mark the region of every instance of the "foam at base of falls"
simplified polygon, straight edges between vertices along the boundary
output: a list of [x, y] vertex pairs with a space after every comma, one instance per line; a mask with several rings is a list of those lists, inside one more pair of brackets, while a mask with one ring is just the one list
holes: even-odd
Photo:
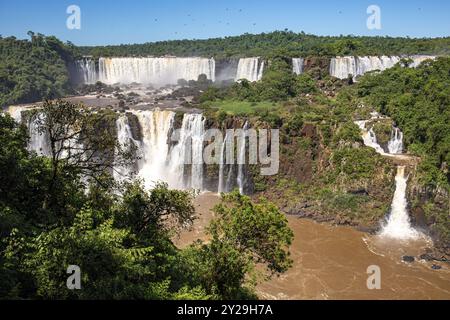
[[396, 180], [396, 187], [391, 207], [391, 211], [386, 224], [383, 227], [380, 236], [389, 238], [393, 238], [403, 240], [410, 240], [419, 238], [422, 235], [411, 226], [409, 216], [407, 209], [407, 201], [406, 197], [407, 181], [408, 179], [405, 175], [405, 166], [398, 166], [395, 182]]

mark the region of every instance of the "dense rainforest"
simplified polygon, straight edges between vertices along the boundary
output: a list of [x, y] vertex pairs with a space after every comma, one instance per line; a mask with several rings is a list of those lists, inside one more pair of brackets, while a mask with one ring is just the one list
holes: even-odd
[[150, 55], [159, 56], [164, 55], [187, 56], [199, 56], [220, 58], [258, 56], [269, 59], [273, 54], [280, 52], [289, 57], [328, 56], [326, 57], [352, 55], [398, 55], [425, 54], [444, 55], [450, 53], [450, 37], [433, 39], [425, 38], [420, 39], [387, 37], [362, 37], [349, 35], [336, 37], [326, 36], [318, 36], [285, 30], [259, 34], [246, 34], [239, 36], [201, 40], [179, 40], [140, 44], [127, 44], [112, 46], [79, 47], [82, 54], [96, 56], [146, 56]]
[[70, 82], [69, 67], [70, 63], [74, 60], [76, 49], [71, 43], [64, 44], [55, 37], [29, 32], [30, 40], [19, 40], [14, 37], [0, 38], [0, 106], [4, 106], [10, 104], [35, 102], [47, 98], [57, 98], [66, 95], [72, 91]]

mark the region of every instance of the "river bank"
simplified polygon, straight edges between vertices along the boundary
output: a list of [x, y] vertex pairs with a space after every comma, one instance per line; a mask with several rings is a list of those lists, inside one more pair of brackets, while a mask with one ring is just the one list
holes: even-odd
[[[450, 269], [448, 264], [419, 258], [430, 243], [423, 239], [415, 241], [387, 241], [376, 235], [370, 235], [348, 226], [337, 226], [288, 215], [289, 226], [294, 231], [294, 240], [290, 250], [294, 265], [288, 272], [267, 282], [258, 285], [256, 289], [258, 296], [262, 299], [450, 299]], [[205, 228], [213, 216], [210, 210], [220, 201], [219, 197], [213, 193], [204, 193], [197, 197], [194, 204], [199, 217], [190, 231], [182, 232], [175, 242], [180, 247], [185, 247], [197, 239], [206, 240]], [[367, 268], [374, 265], [381, 268], [381, 290], [371, 290], [367, 289]], [[406, 262], [410, 257], [414, 257], [414, 262]]]

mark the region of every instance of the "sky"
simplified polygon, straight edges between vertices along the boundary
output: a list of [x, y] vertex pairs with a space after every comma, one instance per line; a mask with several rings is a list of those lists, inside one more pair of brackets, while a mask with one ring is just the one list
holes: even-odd
[[[139, 43], [179, 39], [202, 39], [238, 35], [245, 33], [259, 33], [287, 29], [297, 32], [304, 32], [319, 35], [354, 35], [383, 36], [436, 37], [450, 36], [450, 1], [446, 0], [307, 0], [229, 0], [225, 1], [213, 0], [108, 0], [43, 0], [39, 1], [21, 0], [0, 0], [0, 35], [26, 38], [29, 30], [55, 36], [64, 41], [70, 41], [77, 45], [112, 45], [126, 43]], [[381, 11], [381, 30], [368, 30], [366, 22], [369, 16], [366, 9], [371, 5], [378, 5]], [[80, 29], [69, 29], [65, 24], [70, 15], [66, 12], [69, 5], [76, 5], [81, 9]]]

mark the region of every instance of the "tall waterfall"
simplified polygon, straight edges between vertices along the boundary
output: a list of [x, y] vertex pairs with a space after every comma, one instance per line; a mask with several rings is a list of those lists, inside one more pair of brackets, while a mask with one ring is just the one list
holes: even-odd
[[244, 171], [246, 156], [246, 138], [247, 134], [246, 132], [248, 129], [248, 122], [245, 122], [242, 133], [242, 136], [240, 137], [238, 153], [238, 169], [237, 182], [239, 190], [239, 191], [242, 195], [244, 193], [244, 189], [245, 179]]
[[40, 128], [39, 123], [44, 119], [41, 117], [45, 116], [41, 113], [36, 113], [29, 119], [28, 127], [30, 138], [28, 145], [28, 150], [36, 152], [39, 156], [51, 156], [51, 151], [50, 140], [47, 132]]
[[160, 85], [173, 84], [177, 84], [177, 80], [181, 79], [190, 80], [197, 80], [199, 75], [204, 74], [211, 80], [215, 81], [215, 63], [214, 59], [200, 58], [197, 57], [191, 58], [165, 57], [157, 58], [150, 57], [146, 58], [99, 58], [99, 72], [98, 79], [107, 84], [114, 84], [116, 83], [129, 84], [134, 82], [139, 83]]
[[[344, 57], [331, 58], [330, 71], [330, 75], [340, 79], [347, 79], [349, 75], [352, 75], [354, 80], [359, 76], [363, 75], [367, 72], [378, 70], [381, 71], [394, 67], [403, 57], [397, 56], [369, 56], [361, 57], [348, 56]], [[435, 56], [411, 56], [409, 57], [404, 57], [414, 60], [410, 67], [417, 67], [422, 62], [428, 59], [435, 59]]]
[[[183, 119], [182, 126], [179, 132], [178, 142], [170, 153], [169, 168], [169, 172], [173, 174], [171, 178], [172, 184], [178, 188], [191, 188], [199, 190], [203, 190], [203, 143], [205, 119], [204, 119], [202, 114], [185, 114]], [[185, 175], [186, 164], [191, 164], [191, 169], [190, 174]]]
[[142, 158], [139, 163], [139, 175], [144, 181], [145, 187], [151, 188], [159, 181], [163, 181], [167, 182], [170, 175], [167, 169], [167, 164], [169, 148], [168, 140], [170, 131], [172, 130], [175, 113], [170, 111], [165, 111], [155, 110], [153, 111], [140, 111], [136, 113], [136, 115], [142, 128], [142, 134], [143, 138], [142, 145]]
[[245, 79], [251, 82], [259, 81], [262, 78], [264, 69], [264, 61], [260, 61], [261, 58], [255, 57], [253, 58], [241, 58], [239, 61], [237, 72], [235, 80], [237, 81], [243, 79]]
[[411, 227], [410, 221], [407, 209], [407, 204], [406, 193], [408, 177], [405, 176], [405, 166], [398, 166], [395, 180], [396, 182], [396, 187], [391, 207], [391, 211], [388, 219], [380, 234], [381, 236], [391, 238], [406, 240], [418, 238], [420, 234], [416, 230]]
[[304, 63], [304, 59], [302, 58], [293, 58], [292, 60], [293, 68], [293, 72], [294, 74], [299, 75], [303, 73]]
[[[135, 140], [133, 137], [128, 118], [126, 115], [121, 115], [116, 121], [117, 139], [121, 149], [124, 151], [130, 151], [133, 144], [136, 148], [140, 146], [140, 142]], [[113, 176], [116, 181], [126, 181], [133, 173], [132, 167], [122, 165], [120, 164], [116, 164], [113, 172]], [[115, 149], [115, 156], [117, 156], [119, 150]]]
[[97, 80], [98, 78], [95, 63], [95, 61], [89, 58], [84, 58], [75, 62], [78, 75], [79, 76], [81, 81], [86, 84], [94, 84]]
[[390, 141], [388, 143], [388, 149], [390, 154], [399, 154], [403, 153], [403, 134], [399, 128], [393, 128]]
[[[143, 141], [142, 142], [142, 158], [139, 164], [139, 175], [144, 181], [146, 187], [151, 188], [159, 181], [167, 182], [170, 188], [185, 189], [195, 188], [193, 189], [203, 190], [203, 143], [204, 127], [205, 121], [202, 114], [185, 114], [183, 120], [181, 129], [177, 131], [178, 135], [176, 141], [171, 141], [175, 136], [173, 127], [174, 123], [175, 113], [171, 111], [153, 110], [151, 111], [140, 111], [136, 113], [140, 124], [142, 128]], [[190, 167], [190, 171], [186, 171], [187, 167]]]
[[226, 145], [229, 138], [230, 137], [227, 133], [221, 146], [219, 160], [219, 174], [218, 189], [218, 193], [228, 192], [226, 182], [224, 177], [225, 177], [224, 171], [226, 166], [226, 157], [225, 153], [226, 149]]

